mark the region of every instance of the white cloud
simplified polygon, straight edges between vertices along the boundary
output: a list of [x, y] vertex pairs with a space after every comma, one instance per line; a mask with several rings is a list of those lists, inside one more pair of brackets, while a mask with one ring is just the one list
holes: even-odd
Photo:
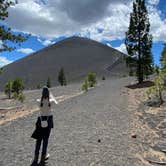
[[127, 54], [127, 52], [126, 47], [124, 43], [122, 43], [119, 47], [115, 47], [115, 49], [120, 50], [118, 51], [125, 53], [123, 54]]
[[[131, 11], [132, 5], [131, 3], [127, 5], [123, 4], [118, 4], [110, 5], [109, 8], [109, 12], [108, 16], [103, 19], [98, 21], [97, 23], [93, 24], [87, 28], [84, 28], [82, 34], [86, 34], [88, 32], [90, 33], [90, 37], [95, 40], [100, 41], [104, 39], [105, 40], [110, 40], [123, 39], [125, 36], [125, 32], [127, 31], [129, 23], [125, 20], [129, 20], [129, 15]], [[100, 33], [98, 32], [98, 28], [102, 29], [104, 30]]]
[[[92, 1], [86, 0], [82, 1], [74, 0], [70, 0], [70, 4], [68, 0], [48, 0], [46, 5], [40, 3], [36, 3], [39, 1], [32, 0], [26, 1], [20, 0], [18, 4], [10, 8], [9, 12], [9, 16], [7, 20], [8, 24], [17, 30], [20, 30], [24, 32], [28, 32], [38, 36], [47, 37], [52, 37], [50, 38], [57, 37], [63, 35], [71, 35], [77, 33], [84, 33], [85, 29], [92, 30], [91, 26], [92, 27], [97, 27], [99, 24], [107, 27], [104, 31], [106, 37], [109, 33], [111, 31], [115, 38], [116, 34], [113, 34], [117, 32], [116, 28], [122, 28], [121, 22], [117, 22], [118, 26], [110, 26], [113, 28], [108, 31], [108, 27], [110, 24], [115, 22], [117, 20], [118, 13], [122, 15], [126, 8], [129, 9], [127, 5], [122, 3], [127, 2], [128, 5], [128, 0], [98, 0], [90, 0]], [[119, 20], [125, 22], [125, 16], [121, 18], [119, 16]], [[115, 21], [107, 24], [107, 21], [111, 21]], [[118, 35], [121, 34], [122, 30], [121, 31]], [[113, 6], [110, 8], [111, 4]], [[92, 33], [92, 38], [94, 36]]]
[[16, 52], [20, 52], [26, 54], [30, 54], [34, 52], [34, 50], [30, 48], [21, 48], [16, 50], [18, 51]]
[[166, 17], [165, 19], [161, 19], [160, 14], [161, 16], [161, 12], [159, 11], [155, 8], [151, 6], [150, 5], [149, 10], [150, 14], [149, 17], [151, 25], [151, 32], [153, 36], [153, 40], [156, 41], [161, 41], [166, 42]]
[[0, 67], [2, 67], [8, 64], [12, 63], [12, 61], [8, 60], [6, 57], [2, 56], [0, 56]]
[[36, 35], [44, 37], [54, 37], [66, 34], [72, 33], [78, 29], [78, 23], [69, 18], [67, 14], [64, 11], [57, 7], [58, 5], [58, 1], [55, 1], [54, 5], [52, 5], [52, 1], [51, 1], [46, 5], [42, 5], [38, 3], [37, 4], [34, 0], [24, 1], [21, 0], [19, 4], [14, 6], [10, 8], [9, 13], [10, 14], [7, 20], [9, 24], [17, 30], [20, 30], [24, 32], [28, 32], [34, 34], [32, 35]]
[[148, 3], [152, 5], [157, 5], [158, 4], [160, 0], [148, 0]]
[[[109, 40], [124, 39], [125, 33], [128, 29], [129, 23], [130, 12], [132, 12], [132, 0], [85, 0], [81, 1], [75, 0], [49, 0], [41, 2], [40, 0], [18, 0], [19, 3], [13, 7], [10, 8], [9, 12], [9, 16], [7, 21], [9, 25], [19, 31], [28, 32], [41, 37], [48, 38], [53, 38], [66, 35], [81, 34], [82, 37], [88, 35], [92, 39], [100, 41], [104, 39]], [[153, 35], [155, 41], [166, 41], [166, 19], [161, 19], [161, 12], [157, 9], [155, 5], [159, 4], [159, 0], [148, 0], [149, 8], [149, 14], [151, 26], [151, 31]], [[51, 44], [51, 40], [42, 40], [43, 45], [47, 45]], [[104, 29], [99, 34], [98, 28]]]
[[39, 38], [37, 39], [42, 45], [46, 46], [50, 45], [56, 43], [48, 39], [44, 40], [43, 40]]
[[107, 46], [111, 47], [113, 46], [109, 43], [106, 43]]

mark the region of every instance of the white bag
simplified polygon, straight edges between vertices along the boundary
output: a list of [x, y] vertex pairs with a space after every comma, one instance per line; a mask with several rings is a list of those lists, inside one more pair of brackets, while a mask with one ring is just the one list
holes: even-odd
[[48, 127], [48, 118], [47, 116], [47, 120], [42, 120], [42, 117], [40, 115], [41, 123], [41, 127], [44, 128]]

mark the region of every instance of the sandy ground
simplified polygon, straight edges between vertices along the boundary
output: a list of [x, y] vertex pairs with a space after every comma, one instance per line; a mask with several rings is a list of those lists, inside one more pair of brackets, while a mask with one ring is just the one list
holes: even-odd
[[[137, 88], [135, 89], [128, 89], [129, 99], [129, 110], [132, 112], [136, 115], [137, 119], [133, 122], [136, 130], [132, 132], [139, 138], [137, 138], [140, 143], [140, 147], [141, 151], [136, 154], [145, 166], [160, 165], [166, 165], [166, 153], [159, 150], [155, 150], [152, 148], [155, 144], [155, 142], [161, 142], [162, 140], [164, 146], [166, 147], [166, 140], [163, 135], [158, 136], [158, 132], [159, 130], [157, 127], [151, 126], [147, 123], [148, 115], [154, 115], [154, 117], [150, 117], [151, 121], [153, 121], [155, 116], [159, 116], [162, 112], [162, 116], [166, 117], [166, 105], [163, 105], [159, 107], [149, 107], [142, 104], [147, 100], [145, 96], [145, 92], [147, 88]], [[158, 126], [159, 125], [163, 123], [166, 121], [166, 118], [159, 118]], [[163, 126], [162, 130], [164, 133], [164, 129], [166, 129], [166, 123], [165, 123], [165, 126]]]

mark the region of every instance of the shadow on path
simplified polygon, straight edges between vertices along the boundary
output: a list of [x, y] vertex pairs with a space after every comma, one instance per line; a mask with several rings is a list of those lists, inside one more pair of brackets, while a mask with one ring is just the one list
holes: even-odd
[[29, 165], [31, 166], [48, 166], [48, 162], [47, 162], [40, 164], [41, 163], [34, 164]]
[[150, 81], [144, 81], [144, 82], [140, 84], [138, 82], [137, 84], [127, 85], [126, 87], [131, 89], [144, 88], [154, 86], [154, 82]]

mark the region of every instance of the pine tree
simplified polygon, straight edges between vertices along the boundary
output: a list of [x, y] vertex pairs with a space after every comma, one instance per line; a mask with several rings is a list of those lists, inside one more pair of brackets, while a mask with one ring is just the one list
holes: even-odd
[[47, 84], [46, 84], [49, 89], [51, 86], [51, 82], [50, 77], [48, 77], [47, 82]]
[[3, 70], [2, 66], [0, 69], [0, 74], [2, 74]]
[[126, 37], [125, 42], [126, 48], [129, 55], [127, 59], [127, 63], [130, 68], [134, 69], [136, 75], [139, 83], [142, 83], [145, 78], [146, 77], [152, 73], [153, 69], [153, 57], [151, 52], [152, 42], [152, 36], [150, 33], [150, 25], [148, 16], [148, 12], [145, 5], [145, 0], [135, 0], [133, 3], [133, 11], [130, 15], [130, 22], [128, 30], [126, 33]]
[[58, 79], [59, 82], [61, 86], [63, 86], [67, 85], [66, 78], [64, 73], [64, 69], [62, 67], [59, 72]]
[[162, 52], [160, 60], [162, 71], [166, 73], [166, 44], [165, 44]]
[[7, 82], [5, 86], [5, 94], [9, 97], [7, 98], [11, 99], [12, 92], [13, 80], [12, 82], [11, 80]]
[[[11, 28], [6, 26], [5, 24], [5, 26], [1, 24], [0, 27], [0, 52], [5, 51], [11, 51], [16, 48], [14, 47], [9, 45], [8, 42], [9, 41], [16, 43], [20, 43], [24, 41], [28, 38], [28, 36], [24, 36], [20, 34], [17, 35], [13, 33], [12, 32]], [[13, 5], [15, 4], [11, 1], [7, 0], [0, 0], [0, 22], [2, 23], [8, 16], [9, 15], [7, 9], [12, 5]]]
[[16, 94], [17, 96], [18, 94], [19, 96], [20, 92], [21, 94], [24, 89], [24, 83], [22, 79], [21, 78], [17, 78], [13, 81], [12, 88], [12, 92]]

